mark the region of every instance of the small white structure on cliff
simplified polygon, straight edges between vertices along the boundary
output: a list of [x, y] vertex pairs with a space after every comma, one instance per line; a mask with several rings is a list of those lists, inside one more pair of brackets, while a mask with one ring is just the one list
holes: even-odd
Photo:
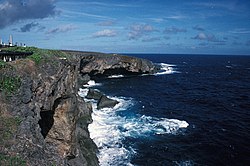
[[26, 47], [26, 45], [21, 43], [17, 44], [19, 43], [17, 41], [14, 45], [13, 36], [11, 35], [9, 35], [9, 39], [7, 43], [6, 44], [0, 36], [0, 48], [9, 47], [17, 46]]
[[13, 39], [12, 35], [9, 35], [9, 46], [12, 47], [13, 45]]

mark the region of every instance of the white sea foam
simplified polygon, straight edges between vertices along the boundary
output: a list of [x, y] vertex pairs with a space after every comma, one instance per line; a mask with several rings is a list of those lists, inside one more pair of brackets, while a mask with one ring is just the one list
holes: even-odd
[[131, 147], [124, 147], [123, 142], [127, 137], [131, 137], [135, 138], [153, 135], [164, 134], [176, 134], [180, 128], [186, 128], [189, 124], [185, 121], [178, 120], [176, 119], [158, 118], [142, 115], [137, 115], [130, 117], [126, 117], [118, 115], [119, 112], [124, 111], [134, 105], [133, 99], [123, 98], [114, 98], [110, 97], [120, 102], [113, 109], [109, 108], [98, 110], [96, 108], [96, 103], [93, 104], [93, 114], [92, 112], [93, 123], [89, 125], [90, 136], [94, 141], [98, 147], [100, 152], [99, 152], [98, 156], [100, 163], [100, 165], [104, 166], [117, 165], [132, 165], [130, 162], [130, 158], [137, 152]]
[[94, 80], [90, 80], [89, 82], [88, 80], [88, 83], [82, 86], [85, 87], [87, 88], [88, 87], [100, 86], [101, 84], [100, 83], [96, 83]]
[[138, 137], [147, 136], [151, 134], [176, 134], [179, 129], [188, 127], [189, 124], [185, 121], [181, 121], [176, 119], [158, 118], [142, 115], [142, 116], [132, 119], [125, 124], [123, 126], [125, 132], [123, 133], [127, 136], [132, 137]]
[[85, 89], [80, 88], [78, 92], [78, 95], [81, 97], [86, 97], [89, 90], [90, 89], [84, 88]]
[[93, 114], [92, 112], [93, 123], [89, 125], [89, 129], [91, 138], [92, 138], [98, 147], [98, 148], [100, 152], [98, 155], [99, 161], [100, 161], [100, 165], [104, 166], [117, 165], [131, 165], [129, 161], [132, 154], [130, 150], [126, 149], [123, 145], [122, 142], [124, 138], [123, 133], [119, 130], [119, 126], [124, 122], [122, 117], [116, 115], [116, 111], [121, 111], [129, 107], [133, 104], [130, 100], [126, 100], [122, 98], [114, 98], [119, 101], [119, 105], [118, 103], [113, 109], [109, 108], [106, 108], [99, 110], [96, 109], [96, 103], [93, 103]]
[[121, 78], [125, 76], [123, 75], [110, 75], [112, 76], [108, 76], [108, 78]]
[[162, 75], [169, 74], [178, 73], [180, 72], [176, 71], [174, 67], [176, 67], [176, 65], [169, 64], [163, 63], [161, 63], [157, 64], [161, 66], [161, 70], [154, 75]]

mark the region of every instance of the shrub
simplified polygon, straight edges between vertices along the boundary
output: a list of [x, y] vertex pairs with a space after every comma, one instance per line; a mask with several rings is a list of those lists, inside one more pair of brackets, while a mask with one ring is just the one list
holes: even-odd
[[42, 55], [41, 54], [36, 52], [37, 53], [34, 53], [31, 55], [26, 58], [33, 60], [36, 64], [39, 64], [40, 63], [42, 59]]
[[3, 51], [10, 52], [37, 52], [39, 49], [35, 47], [10, 47], [2, 49]]
[[19, 88], [21, 84], [21, 80], [20, 77], [12, 76], [1, 75], [0, 78], [0, 91], [2, 91], [8, 94], [10, 94], [17, 91]]
[[0, 61], [0, 69], [4, 68], [7, 64], [7, 63], [1, 60]]

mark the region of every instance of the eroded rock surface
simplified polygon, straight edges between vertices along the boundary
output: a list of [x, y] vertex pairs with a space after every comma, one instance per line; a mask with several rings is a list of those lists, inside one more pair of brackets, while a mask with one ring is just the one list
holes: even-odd
[[118, 101], [111, 99], [104, 95], [99, 99], [99, 100], [97, 104], [97, 109], [108, 108], [113, 108], [116, 104], [120, 103]]
[[[90, 138], [88, 130], [88, 124], [92, 122], [91, 115], [92, 110], [91, 105], [87, 103], [81, 98], [77, 96], [79, 76], [79, 67], [80, 63], [76, 59], [72, 60], [61, 60], [56, 57], [51, 57], [50, 62], [44, 61], [37, 64], [31, 60], [25, 59], [16, 61], [11, 63], [11, 67], [15, 73], [15, 77], [19, 77], [21, 80], [20, 88], [10, 96], [0, 92], [0, 103], [5, 106], [1, 108], [1, 114], [11, 114], [11, 116], [19, 118], [21, 122], [11, 140], [12, 144], [10, 146], [8, 140], [4, 140], [0, 147], [0, 153], [5, 156], [12, 157], [19, 157], [23, 159], [27, 165], [78, 165], [85, 166], [89, 165], [94, 166], [99, 164], [96, 155], [97, 150], [96, 146]], [[4, 68], [0, 70], [1, 74], [6, 73]]]
[[96, 90], [90, 88], [88, 91], [86, 98], [89, 99], [99, 100], [103, 95], [100, 91]]
[[99, 76], [122, 75], [132, 75], [147, 74], [151, 74], [155, 73], [157, 69], [155, 65], [150, 61], [144, 59], [128, 56], [119, 55], [115, 54], [91, 53], [77, 52], [73, 52], [67, 51], [68, 53], [81, 56], [81, 63], [80, 67], [82, 75], [83, 74], [88, 74], [91, 76], [95, 76], [95, 75]]

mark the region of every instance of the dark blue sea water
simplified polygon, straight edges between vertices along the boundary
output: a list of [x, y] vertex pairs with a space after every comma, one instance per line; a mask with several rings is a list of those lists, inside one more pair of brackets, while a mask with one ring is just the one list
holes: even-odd
[[149, 54], [147, 55], [133, 55], [151, 60], [155, 63], [159, 63], [172, 64], [169, 68], [172, 72], [167, 74], [117, 78], [98, 80], [95, 81], [102, 84], [93, 88], [95, 88], [120, 101], [120, 105], [116, 109], [94, 110], [93, 115], [94, 122], [90, 129], [91, 134], [94, 140], [97, 144], [100, 150], [99, 158], [102, 165], [127, 165], [150, 166], [187, 165], [221, 165], [239, 165], [241, 166], [250, 165], [250, 56], [225, 56], [220, 55], [216, 56], [202, 55], [159, 55]]

